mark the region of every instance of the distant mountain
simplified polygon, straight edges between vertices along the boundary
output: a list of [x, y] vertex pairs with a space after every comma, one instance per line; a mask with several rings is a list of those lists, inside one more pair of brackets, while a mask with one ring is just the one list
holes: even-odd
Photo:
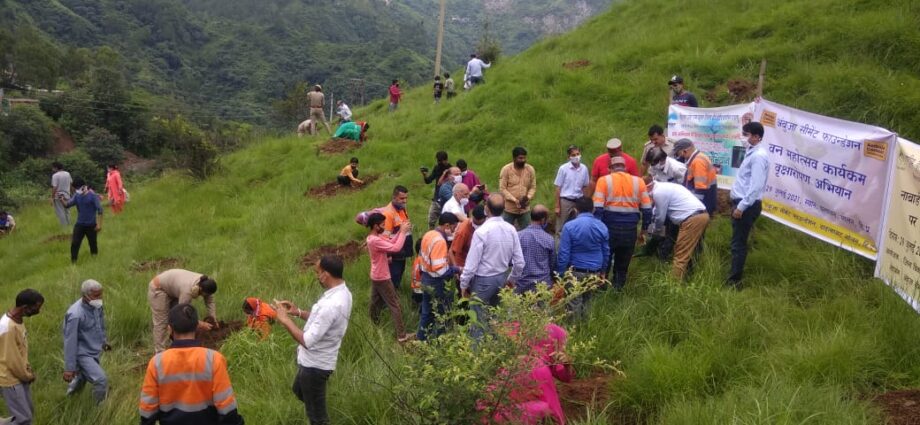
[[[432, 73], [439, 1], [435, 0], [0, 0], [0, 25], [13, 28], [34, 27], [62, 48], [111, 46], [128, 60], [127, 81], [153, 94], [179, 98], [199, 111], [244, 121], [265, 122], [272, 103], [299, 81], [324, 83], [329, 93], [350, 94], [349, 79], [362, 78], [368, 98], [381, 97], [391, 79], [398, 78], [413, 84], [426, 83]], [[561, 32], [608, 7], [612, 0], [449, 0], [443, 64], [449, 69], [460, 66], [479, 38], [486, 23], [507, 54], [520, 51], [544, 35]]]

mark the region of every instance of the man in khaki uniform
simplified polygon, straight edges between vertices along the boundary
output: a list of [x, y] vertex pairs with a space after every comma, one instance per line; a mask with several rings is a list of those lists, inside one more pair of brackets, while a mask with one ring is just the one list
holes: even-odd
[[215, 302], [213, 295], [217, 290], [216, 282], [207, 276], [199, 273], [181, 269], [173, 269], [162, 272], [150, 282], [148, 289], [148, 299], [152, 313], [154, 343], [156, 352], [164, 351], [169, 345], [169, 333], [167, 329], [168, 315], [171, 308], [176, 305], [190, 303], [194, 299], [202, 296], [207, 309], [207, 319], [211, 319], [210, 323], [203, 321], [199, 323], [199, 330], [210, 330], [217, 325]]
[[316, 123], [321, 122], [325, 127], [331, 136], [332, 132], [324, 113], [324, 96], [321, 85], [314, 85], [314, 91], [308, 93], [307, 97], [310, 109], [311, 129], [311, 134], [316, 134]]

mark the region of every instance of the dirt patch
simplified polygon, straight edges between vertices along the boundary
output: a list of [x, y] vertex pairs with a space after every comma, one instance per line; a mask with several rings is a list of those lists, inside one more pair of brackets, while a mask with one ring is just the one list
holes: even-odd
[[568, 383], [557, 382], [557, 387], [564, 412], [567, 420], [571, 421], [584, 419], [586, 415], [586, 409], [590, 408], [593, 411], [599, 411], [604, 409], [608, 402], [610, 389], [609, 384], [612, 377], [609, 375], [601, 374], [586, 378], [574, 380]]
[[202, 332], [198, 332], [197, 338], [205, 347], [216, 350], [220, 349], [224, 342], [230, 335], [243, 329], [244, 325], [242, 321], [232, 321], [228, 322], [220, 321], [218, 328], [210, 331]]
[[717, 195], [716, 215], [730, 216], [733, 210], [729, 190], [719, 189]]
[[323, 154], [328, 155], [333, 155], [352, 151], [358, 149], [361, 145], [350, 139], [333, 138], [320, 145], [317, 149], [317, 155]]
[[563, 67], [566, 69], [571, 70], [587, 67], [587, 66], [591, 65], [591, 62], [587, 60], [577, 60], [575, 61], [574, 61], [563, 63]]
[[727, 82], [727, 88], [730, 95], [735, 102], [740, 102], [753, 100], [756, 96], [756, 83], [748, 80], [738, 79], [732, 79]]
[[325, 245], [315, 249], [305, 254], [300, 260], [301, 270], [308, 271], [325, 255], [338, 255], [346, 262], [353, 260], [360, 256], [364, 251], [365, 247], [363, 242], [355, 241], [350, 241], [345, 244], [336, 246], [330, 245]]
[[133, 262], [132, 266], [132, 270], [136, 272], [155, 271], [162, 271], [183, 266], [185, 262], [184, 259], [172, 257], [165, 257], [167, 258], [162, 258], [138, 262]]
[[125, 158], [121, 165], [121, 169], [127, 172], [143, 174], [148, 173], [154, 169], [156, 165], [156, 161], [152, 159], [145, 159], [129, 151], [125, 151]]
[[886, 414], [886, 419], [885, 423], [888, 425], [911, 425], [920, 424], [920, 390], [914, 389], [888, 392], [877, 396], [872, 400]]
[[75, 144], [73, 139], [69, 133], [60, 127], [54, 127], [52, 130], [54, 143], [52, 147], [52, 154], [57, 155], [69, 152], [75, 149]]
[[365, 177], [361, 176], [358, 176], [359, 179], [363, 180], [364, 184], [359, 186], [344, 186], [335, 181], [316, 187], [304, 192], [304, 196], [321, 199], [333, 197], [341, 194], [345, 194], [359, 191], [363, 189], [379, 178], [377, 175], [370, 175]]
[[73, 235], [69, 234], [56, 234], [58, 235], [53, 235], [49, 237], [44, 240], [44, 243], [50, 243], [66, 241], [71, 241]]

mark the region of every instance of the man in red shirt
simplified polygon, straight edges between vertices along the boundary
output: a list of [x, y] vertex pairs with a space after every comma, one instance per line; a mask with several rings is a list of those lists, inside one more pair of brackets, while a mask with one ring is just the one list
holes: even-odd
[[606, 143], [607, 152], [597, 157], [594, 161], [591, 176], [591, 182], [590, 187], [595, 187], [598, 180], [602, 177], [610, 174], [609, 170], [610, 160], [611, 156], [618, 156], [623, 158], [626, 164], [626, 172], [634, 176], [640, 177], [636, 160], [622, 151], [622, 142], [617, 138], [612, 138]]

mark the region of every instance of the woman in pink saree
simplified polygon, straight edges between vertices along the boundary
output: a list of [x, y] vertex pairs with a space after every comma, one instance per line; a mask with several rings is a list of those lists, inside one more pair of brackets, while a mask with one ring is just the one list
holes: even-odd
[[126, 197], [122, 179], [117, 165], [109, 165], [107, 168], [107, 175], [105, 187], [110, 205], [114, 214], [118, 214], [122, 211], [126, 201]]

